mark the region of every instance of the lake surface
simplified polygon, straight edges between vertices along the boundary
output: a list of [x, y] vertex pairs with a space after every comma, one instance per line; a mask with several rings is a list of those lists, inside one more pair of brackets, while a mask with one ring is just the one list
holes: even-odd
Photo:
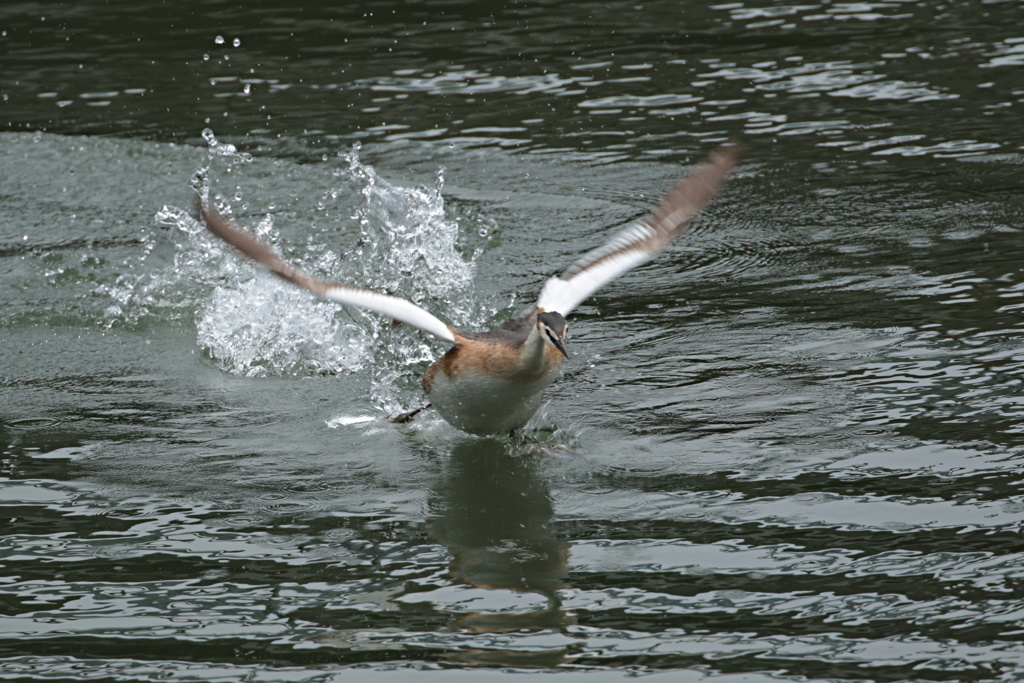
[[[1024, 339], [1024, 174], [1024, 10], [1018, 2], [578, 3], [367, 2], [330, 8], [303, 1], [240, 8], [230, 3], [4, 3], [0, 16], [0, 680], [218, 681], [475, 680], [545, 671], [561, 680], [746, 681], [1016, 681], [1024, 677]], [[206, 235], [194, 218], [197, 191], [208, 193], [290, 259], [321, 276], [390, 290], [467, 329], [484, 329], [531, 304], [544, 281], [647, 209], [689, 167], [729, 138], [747, 143], [743, 167], [687, 235], [653, 262], [607, 286], [572, 315], [571, 359], [525, 440], [470, 438], [428, 412], [404, 426], [383, 418], [421, 404], [418, 376], [445, 345], [379, 317], [318, 302], [256, 270]]]

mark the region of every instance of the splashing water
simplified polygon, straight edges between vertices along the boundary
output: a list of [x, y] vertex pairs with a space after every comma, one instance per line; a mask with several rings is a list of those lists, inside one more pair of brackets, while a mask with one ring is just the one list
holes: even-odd
[[[102, 316], [105, 326], [126, 325], [133, 326], [152, 316], [174, 320], [183, 318], [201, 302], [202, 298], [196, 288], [197, 284], [211, 284], [218, 273], [229, 267], [222, 262], [227, 259], [224, 250], [207, 236], [203, 226], [190, 212], [174, 206], [163, 206], [155, 217], [157, 225], [186, 233], [187, 242], [175, 244], [171, 267], [160, 267], [152, 262], [159, 255], [162, 237], [147, 230], [141, 236], [143, 247], [138, 257], [124, 262], [124, 270], [113, 283], [99, 285], [93, 293], [111, 299]], [[209, 168], [215, 158], [227, 159], [230, 168], [252, 163], [252, 155], [239, 153], [233, 145], [220, 143], [208, 128], [202, 134], [208, 144], [207, 163], [193, 174], [190, 185], [204, 203], [210, 200]]]
[[[319, 300], [245, 260], [207, 232], [192, 210], [166, 205], [155, 215], [156, 224], [179, 236], [172, 245], [159, 231], [146, 231], [143, 250], [115, 281], [94, 291], [110, 301], [103, 315], [104, 325], [139, 325], [148, 320], [195, 320], [197, 342], [223, 371], [243, 376], [319, 375], [371, 370], [370, 401], [379, 410], [395, 413], [421, 401], [418, 382], [424, 363], [435, 358], [445, 345], [409, 326], [395, 327], [381, 316]], [[458, 326], [471, 326], [494, 312], [476, 303], [472, 288], [477, 250], [464, 257], [460, 252], [460, 222], [447, 216], [441, 192], [444, 177], [440, 171], [431, 187], [399, 187], [382, 178], [373, 167], [360, 160], [358, 146], [339, 156], [327, 190], [309, 188], [323, 181], [322, 167], [288, 165], [283, 161], [255, 158], [219, 141], [209, 129], [202, 134], [208, 145], [206, 158], [189, 183], [201, 200], [211, 202], [271, 246], [284, 245], [287, 259], [317, 277], [356, 284], [406, 298]], [[296, 198], [314, 196], [311, 204], [299, 207]], [[277, 225], [289, 229], [291, 236], [281, 240]], [[305, 230], [305, 239], [295, 237], [295, 228]]]
[[[203, 283], [205, 294], [198, 299], [197, 342], [226, 372], [245, 376], [329, 374], [372, 368], [371, 401], [378, 409], [393, 412], [419, 400], [418, 378], [425, 362], [433, 359], [444, 345], [407, 326], [396, 327], [378, 315], [323, 302], [238, 257], [211, 236], [187, 211], [165, 206], [156, 220], [185, 234], [186, 242], [178, 246], [169, 280]], [[459, 224], [445, 215], [440, 171], [432, 187], [401, 188], [381, 178], [374, 168], [360, 160], [358, 147], [339, 156], [344, 165], [332, 174], [336, 184], [322, 194], [311, 215], [298, 219], [315, 225], [304, 250], [292, 239], [280, 240], [272, 214], [257, 220], [239, 220], [246, 229], [271, 245], [286, 242], [294, 248], [285, 257], [308, 272], [327, 279], [349, 282], [407, 298], [459, 326], [487, 316], [482, 307], [470, 305], [476, 253], [465, 259], [459, 252]], [[228, 197], [216, 193], [219, 165], [224, 175], [246, 175], [254, 159], [218, 142], [212, 133], [203, 133], [209, 145], [208, 163], [196, 172], [191, 184], [198, 194], [237, 216], [247, 213], [247, 203], [260, 199], [240, 190]], [[350, 249], [335, 252], [326, 242], [358, 238]], [[151, 287], [144, 295], [153, 298]]]
[[361, 369], [367, 359], [361, 350], [368, 342], [366, 331], [355, 324], [335, 317], [335, 306], [315, 301], [307, 293], [261, 276], [216, 288], [201, 310], [197, 325], [198, 342], [224, 370], [237, 374], [252, 376], [291, 374], [327, 374]]

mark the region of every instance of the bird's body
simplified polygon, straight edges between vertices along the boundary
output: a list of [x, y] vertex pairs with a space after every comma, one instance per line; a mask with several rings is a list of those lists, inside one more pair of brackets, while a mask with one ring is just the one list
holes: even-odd
[[[510, 319], [497, 328], [479, 334], [459, 330], [409, 301], [355, 286], [324, 281], [308, 275], [287, 264], [262, 243], [240, 231], [209, 206], [200, 213], [210, 231], [283, 278], [323, 298], [371, 310], [417, 327], [454, 345], [427, 369], [421, 384], [432, 405], [448, 423], [468, 433], [482, 435], [513, 432], [524, 426], [540, 407], [545, 389], [560, 375], [567, 354], [566, 343], [568, 327], [564, 318], [592, 293], [617, 276], [650, 259], [670, 241], [684, 232], [690, 221], [716, 193], [737, 161], [739, 150], [735, 145], [722, 148], [704, 165], [674, 186], [653, 213], [632, 223], [604, 246], [587, 253], [560, 276], [548, 279], [535, 306], [524, 315]], [[402, 421], [420, 411], [416, 409], [394, 421]]]
[[455, 331], [455, 346], [431, 365], [423, 376], [422, 386], [433, 407], [453, 426], [472, 434], [508, 433], [524, 426], [540, 406], [544, 391], [561, 373], [565, 355], [544, 339], [536, 324], [538, 313], [536, 309], [527, 315], [511, 319], [495, 330], [479, 334], [472, 334]]

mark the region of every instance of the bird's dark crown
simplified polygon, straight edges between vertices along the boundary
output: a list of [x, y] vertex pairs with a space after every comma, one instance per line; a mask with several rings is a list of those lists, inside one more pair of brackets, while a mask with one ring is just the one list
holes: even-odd
[[559, 312], [542, 312], [537, 315], [538, 324], [542, 323], [550, 329], [553, 333], [559, 337], [564, 337], [568, 326], [565, 318]]

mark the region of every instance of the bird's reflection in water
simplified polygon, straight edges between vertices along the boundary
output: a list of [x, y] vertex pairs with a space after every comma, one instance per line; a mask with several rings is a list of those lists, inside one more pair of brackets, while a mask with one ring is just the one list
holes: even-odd
[[[523, 612], [477, 611], [458, 614], [450, 622], [451, 627], [467, 633], [495, 633], [548, 631], [563, 632], [570, 623], [570, 617], [562, 607], [557, 591], [567, 587], [568, 544], [552, 535], [553, 506], [547, 483], [541, 471], [545, 455], [510, 456], [506, 446], [495, 440], [478, 440], [457, 445], [448, 461], [445, 474], [435, 488], [431, 504], [433, 516], [429, 524], [430, 534], [451, 552], [450, 575], [457, 581], [475, 587], [537, 594], [545, 599], [543, 609]], [[453, 653], [453, 657], [467, 663], [509, 666], [553, 666], [564, 662], [570, 654], [564, 645], [544, 650], [471, 649]]]

